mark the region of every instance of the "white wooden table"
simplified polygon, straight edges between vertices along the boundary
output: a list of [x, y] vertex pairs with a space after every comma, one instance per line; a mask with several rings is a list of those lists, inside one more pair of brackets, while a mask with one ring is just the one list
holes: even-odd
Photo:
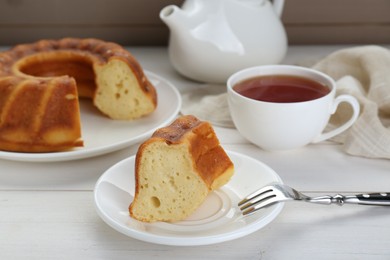
[[[159, 245], [138, 241], [123, 235], [112, 229], [99, 218], [95, 211], [93, 199], [93, 187], [100, 175], [113, 164], [135, 153], [137, 149], [137, 145], [119, 151], [95, 158], [68, 162], [46, 163], [29, 163], [0, 160], [0, 259], [153, 259], [257, 259], [390, 259], [390, 207], [371, 207], [346, 205], [342, 207], [316, 205], [294, 202], [287, 203], [279, 216], [264, 228], [248, 236], [235, 240], [214, 245], [190, 247], [178, 247]], [[225, 149], [243, 153], [266, 163], [278, 173], [285, 183], [304, 191], [319, 195], [326, 194], [380, 191], [390, 191], [390, 161], [359, 158], [344, 154], [338, 145], [327, 143], [308, 146], [294, 151], [273, 153], [264, 151], [245, 141], [236, 130], [215, 127], [218, 136]], [[183, 92], [199, 87], [197, 83], [187, 80], [176, 74], [169, 62], [166, 48], [129, 48], [147, 70], [154, 72], [167, 79]], [[284, 62], [289, 64], [314, 61], [333, 51], [347, 46], [291, 46]]]

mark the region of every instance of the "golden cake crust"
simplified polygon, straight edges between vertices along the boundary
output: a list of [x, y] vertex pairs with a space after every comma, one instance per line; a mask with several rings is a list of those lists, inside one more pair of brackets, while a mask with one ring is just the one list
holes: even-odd
[[[169, 144], [176, 144], [185, 142], [189, 144], [190, 152], [192, 155], [194, 165], [202, 179], [204, 180], [210, 190], [217, 188], [213, 186], [215, 180], [230, 168], [233, 167], [233, 164], [220, 144], [216, 135], [209, 123], [204, 121], [201, 121], [192, 115], [187, 115], [178, 118], [169, 126], [161, 128], [154, 132], [151, 139], [147, 142], [153, 142], [157, 139], [162, 139]], [[142, 146], [139, 152], [142, 153]]]
[[[136, 76], [143, 90], [153, 101], [157, 105], [157, 94], [153, 86], [146, 77], [141, 66], [135, 58], [126, 50], [121, 46], [112, 42], [106, 42], [98, 39], [90, 38], [86, 39], [70, 38], [65, 38], [58, 40], [41, 40], [35, 43], [23, 44], [18, 45], [0, 54], [0, 77], [10, 76], [29, 79], [38, 77], [42, 80], [51, 80], [47, 77], [58, 76], [62, 76], [64, 71], [59, 71], [58, 68], [64, 67], [60, 64], [65, 59], [71, 60], [75, 63], [105, 64], [111, 59], [118, 59], [125, 62]], [[49, 69], [43, 66], [29, 67], [29, 64], [39, 62], [39, 59], [44, 59], [44, 55], [50, 55], [50, 52], [53, 56]], [[70, 70], [75, 74], [79, 72]]]

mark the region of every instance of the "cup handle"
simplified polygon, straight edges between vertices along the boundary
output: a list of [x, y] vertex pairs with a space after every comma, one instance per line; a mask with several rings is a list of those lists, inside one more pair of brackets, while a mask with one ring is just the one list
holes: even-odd
[[358, 102], [355, 97], [348, 95], [341, 95], [335, 98], [332, 109], [331, 114], [335, 113], [339, 104], [343, 102], [347, 102], [348, 103], [352, 106], [353, 110], [353, 114], [349, 120], [342, 125], [337, 128], [330, 131], [326, 133], [323, 133], [316, 137], [312, 142], [315, 143], [323, 141], [331, 138], [341, 133], [351, 127], [352, 125], [357, 119], [359, 115], [360, 111], [360, 107]]

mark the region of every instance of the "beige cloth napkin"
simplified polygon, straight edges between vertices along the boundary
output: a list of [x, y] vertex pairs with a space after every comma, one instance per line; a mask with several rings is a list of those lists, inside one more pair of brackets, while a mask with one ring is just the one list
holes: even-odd
[[181, 113], [186, 114], [191, 114], [196, 116], [200, 119], [211, 122], [214, 125], [224, 127], [233, 128], [235, 127], [230, 114], [227, 101], [226, 86], [220, 85], [204, 84], [194, 91], [187, 92], [182, 94], [182, 104]]
[[[361, 106], [361, 113], [355, 124], [345, 133], [334, 139], [342, 143], [344, 151], [352, 155], [374, 158], [385, 158], [390, 159], [390, 50], [377, 46], [365, 46], [346, 49], [333, 53], [315, 65], [313, 68], [325, 72], [336, 80], [338, 85], [337, 94], [348, 93], [357, 97]], [[329, 125], [336, 124], [349, 114], [347, 110], [340, 108], [332, 119]]]
[[[344, 151], [352, 155], [373, 158], [383, 158], [390, 159], [390, 50], [377, 46], [364, 46], [344, 49], [331, 54], [312, 67], [329, 75], [337, 81], [337, 94], [347, 93], [357, 97], [361, 106], [361, 113], [358, 119], [350, 129], [331, 140], [341, 143]], [[183, 103], [182, 114], [193, 114], [216, 125], [228, 127], [233, 127], [226, 99], [226, 86], [209, 86], [205, 85], [197, 91], [183, 94]], [[331, 119], [327, 129], [330, 129], [339, 125], [351, 116], [351, 108], [346, 104], [342, 104]], [[209, 94], [214, 90], [220, 93]]]

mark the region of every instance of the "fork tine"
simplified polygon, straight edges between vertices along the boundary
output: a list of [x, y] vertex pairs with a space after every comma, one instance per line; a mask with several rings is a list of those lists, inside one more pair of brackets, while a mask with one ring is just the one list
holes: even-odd
[[[245, 198], [240, 202], [238, 204], [239, 207], [242, 212], [251, 211], [252, 208], [260, 203], [264, 206], [263, 204], [268, 203], [269, 200], [275, 197], [274, 190], [272, 186], [267, 186], [251, 194]], [[269, 203], [272, 203], [271, 200]]]
[[239, 206], [240, 206], [248, 202], [256, 197], [257, 197], [265, 193], [272, 191], [272, 186], [266, 186], [250, 194], [239, 202], [238, 205]]
[[269, 198], [269, 199], [261, 201], [257, 201], [254, 203], [249, 205], [244, 209], [241, 208], [242, 212], [243, 215], [245, 216], [253, 213], [259, 210], [260, 209], [275, 203], [280, 201], [275, 195], [274, 196]]

